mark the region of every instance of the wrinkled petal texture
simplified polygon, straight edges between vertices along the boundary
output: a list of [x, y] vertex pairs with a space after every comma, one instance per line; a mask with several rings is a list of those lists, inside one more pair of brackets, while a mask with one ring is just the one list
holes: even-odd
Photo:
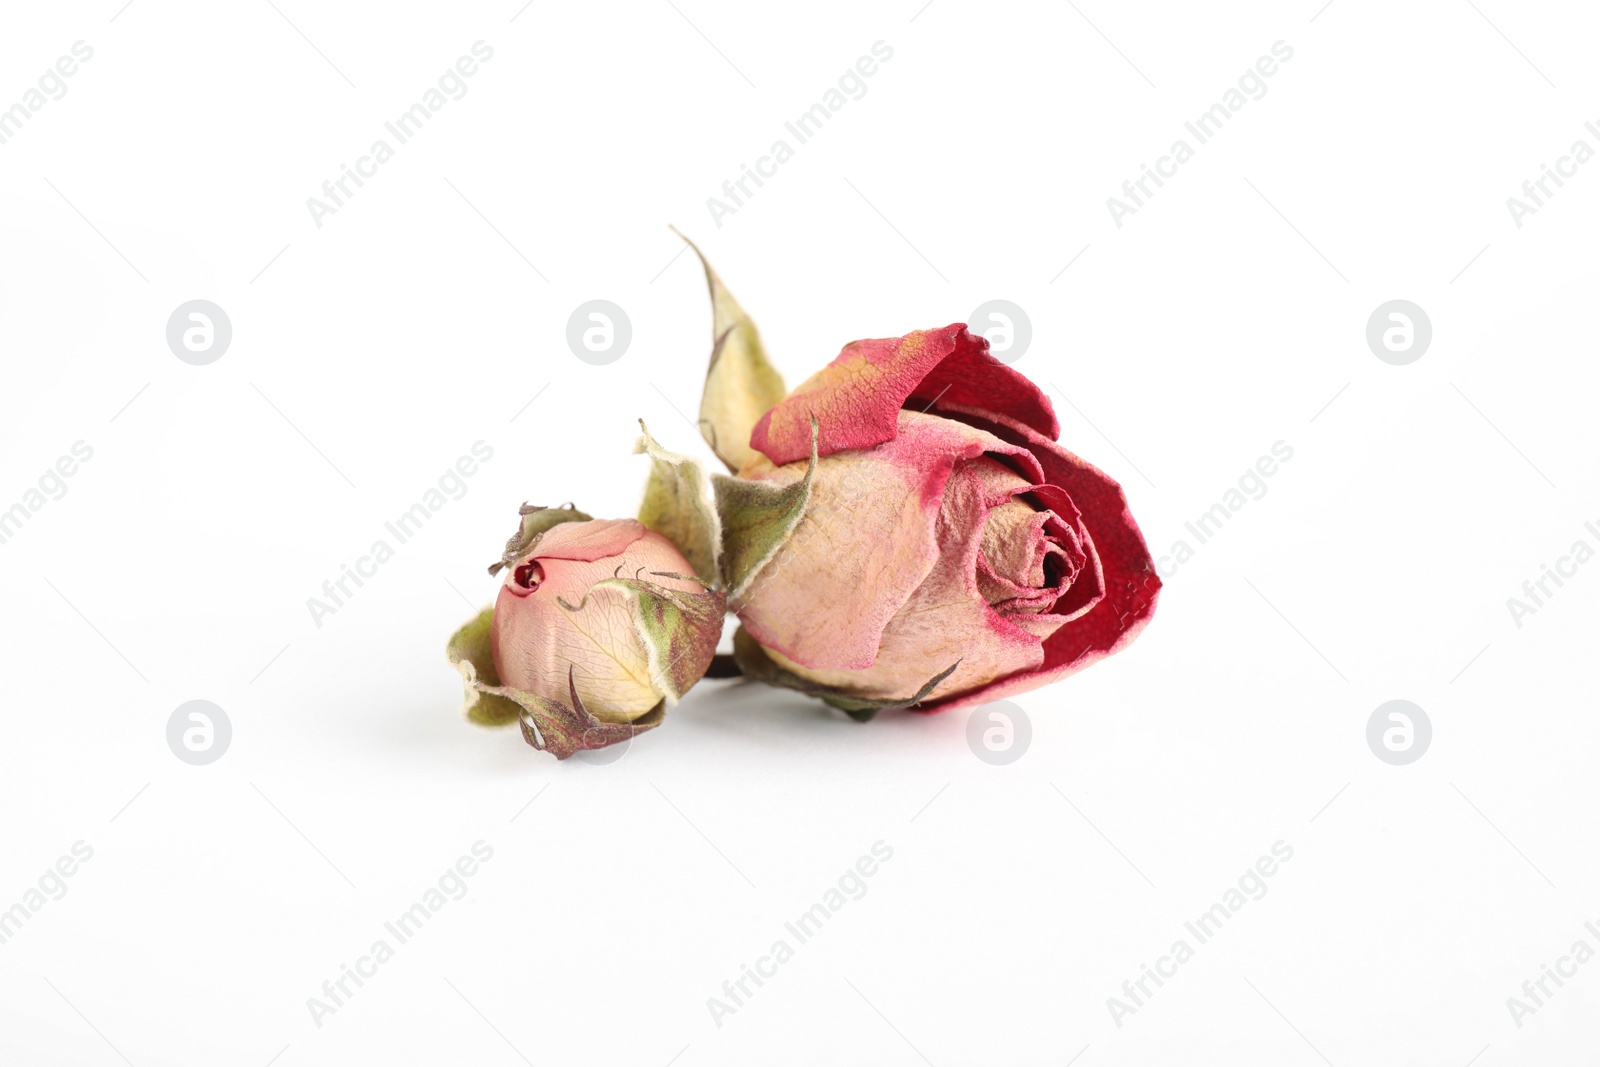
[[[999, 452], [1037, 475], [1042, 472], [1025, 447], [1008, 444], [996, 436], [952, 420], [900, 410], [898, 435], [871, 450], [852, 450], [818, 460], [809, 507], [782, 550], [767, 564], [732, 608], [760, 644], [802, 667], [818, 669], [862, 669], [874, 665], [886, 626], [928, 576], [941, 555], [937, 525], [950, 475], [957, 463]], [[745, 474], [787, 484], [803, 476], [804, 462], [773, 469], [751, 468]]]
[[1054, 440], [1060, 429], [1048, 398], [1029, 380], [991, 356], [987, 342], [959, 323], [940, 329], [914, 332], [902, 338], [857, 341], [847, 344], [836, 359], [761, 417], [752, 431], [750, 445], [780, 466], [808, 457], [811, 443], [811, 417], [819, 422], [819, 455], [826, 456], [842, 450], [869, 448], [895, 439], [901, 407], [921, 410], [936, 402], [1009, 412], [1031, 429]]
[[[633, 602], [624, 591], [612, 588], [590, 589], [597, 582], [617, 576], [631, 578], [642, 569], [648, 581], [688, 592], [701, 588], [689, 581], [652, 576], [650, 572], [691, 573], [687, 561], [671, 542], [633, 520], [600, 520], [555, 526], [509, 570], [494, 609], [491, 642], [496, 670], [504, 686], [527, 691], [564, 704], [569, 702], [568, 671], [573, 668], [576, 687], [587, 710], [603, 722], [629, 722], [647, 713], [664, 698], [661, 684], [651, 676], [646, 649], [637, 632]], [[536, 589], [526, 590], [516, 585], [517, 568], [533, 560], [544, 574]]]
[[[1044, 660], [1039, 635], [989, 606], [978, 586], [977, 567], [988, 507], [984, 483], [973, 462], [962, 462], [949, 479], [935, 524], [937, 559], [931, 571], [884, 627], [874, 662], [864, 670], [816, 670], [790, 660], [780, 652], [773, 655], [778, 664], [813, 681], [871, 699], [896, 699], [915, 693], [930, 677], [959, 662], [957, 669], [939, 688], [954, 692], [982, 685], [995, 678], [1037, 669]], [[1037, 616], [1028, 616], [1029, 627], [1038, 624]]]

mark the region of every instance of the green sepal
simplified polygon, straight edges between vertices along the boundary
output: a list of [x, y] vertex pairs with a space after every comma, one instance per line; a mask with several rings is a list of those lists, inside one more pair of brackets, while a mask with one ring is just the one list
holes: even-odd
[[653, 463], [637, 518], [645, 527], [666, 537], [680, 550], [702, 580], [715, 584], [720, 581], [721, 523], [711, 499], [704, 470], [697, 460], [661, 448], [640, 419], [641, 434], [634, 451], [648, 455]]
[[465, 686], [462, 714], [467, 721], [489, 727], [507, 726], [518, 721], [523, 709], [515, 702], [491, 691], [500, 688], [500, 681], [494, 665], [490, 640], [493, 606], [483, 610], [457, 630], [447, 644], [447, 659], [462, 674]]
[[809, 503], [817, 459], [818, 423], [813, 417], [811, 455], [803, 478], [784, 487], [765, 481], [735, 478], [719, 474], [712, 476], [722, 530], [722, 570], [730, 601], [737, 604], [749, 585], [785, 545], [803, 517]]

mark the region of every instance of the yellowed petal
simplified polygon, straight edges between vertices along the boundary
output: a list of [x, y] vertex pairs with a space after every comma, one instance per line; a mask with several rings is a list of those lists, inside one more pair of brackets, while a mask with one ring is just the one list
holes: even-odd
[[684, 237], [703, 265], [713, 305], [713, 345], [699, 413], [699, 428], [708, 443], [730, 471], [738, 471], [758, 455], [749, 445], [751, 432], [758, 419], [786, 396], [783, 378], [769, 362], [755, 324], [735, 300], [695, 244]]

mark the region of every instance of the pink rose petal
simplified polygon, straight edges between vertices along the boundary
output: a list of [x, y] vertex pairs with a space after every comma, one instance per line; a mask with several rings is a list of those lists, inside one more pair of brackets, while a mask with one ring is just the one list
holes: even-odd
[[646, 528], [635, 518], [564, 523], [551, 528], [543, 534], [532, 552], [534, 558], [591, 562], [620, 554], [646, 534]]
[[933, 701], [942, 692], [955, 692], [999, 675], [1036, 672], [1043, 658], [1039, 640], [1033, 631], [1016, 624], [1011, 616], [1002, 616], [989, 606], [976, 586], [979, 550], [986, 508], [983, 481], [972, 469], [972, 464], [962, 462], [948, 480], [937, 522], [937, 562], [925, 579], [883, 631], [874, 662], [859, 670], [807, 669], [805, 678], [864, 699], [904, 699], [917, 692], [931, 676], [960, 661], [954, 673], [934, 690]]

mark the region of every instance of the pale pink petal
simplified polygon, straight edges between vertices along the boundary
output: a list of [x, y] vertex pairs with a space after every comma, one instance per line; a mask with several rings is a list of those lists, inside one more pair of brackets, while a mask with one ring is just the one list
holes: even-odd
[[810, 669], [779, 656], [773, 657], [782, 666], [811, 680], [866, 699], [903, 699], [915, 693], [931, 676], [960, 661], [956, 670], [932, 696], [981, 685], [993, 678], [1036, 670], [1044, 658], [1038, 636], [992, 610], [978, 591], [976, 576], [979, 546], [986, 509], [984, 484], [969, 464], [961, 464], [948, 481], [937, 523], [938, 561], [902, 609], [884, 628], [876, 660], [864, 670]]
[[503, 685], [555, 699], [566, 690], [570, 668], [586, 707], [602, 721], [626, 722], [650, 710], [662, 698], [650, 676], [645, 648], [634, 629], [632, 602], [620, 589], [597, 589], [580, 613], [569, 612], [557, 599], [576, 605], [595, 582], [611, 577], [616, 561], [539, 560], [545, 579], [537, 589], [524, 595], [510, 582], [503, 586], [496, 604], [491, 630], [495, 664]]
[[620, 554], [647, 533], [645, 527], [634, 518], [562, 523], [543, 533], [533, 552], [534, 557], [585, 561], [592, 561]]
[[[862, 669], [873, 664], [884, 629], [931, 570], [938, 555], [936, 522], [952, 468], [957, 462], [996, 452], [1025, 467], [1038, 467], [1027, 451], [973, 427], [943, 418], [903, 410], [897, 414], [899, 434], [871, 450], [853, 450], [818, 460], [810, 504], [790, 539], [731, 608], [758, 642], [796, 664], [815, 669]], [[762, 475], [783, 484], [801, 478], [805, 465], [797, 462]]]

